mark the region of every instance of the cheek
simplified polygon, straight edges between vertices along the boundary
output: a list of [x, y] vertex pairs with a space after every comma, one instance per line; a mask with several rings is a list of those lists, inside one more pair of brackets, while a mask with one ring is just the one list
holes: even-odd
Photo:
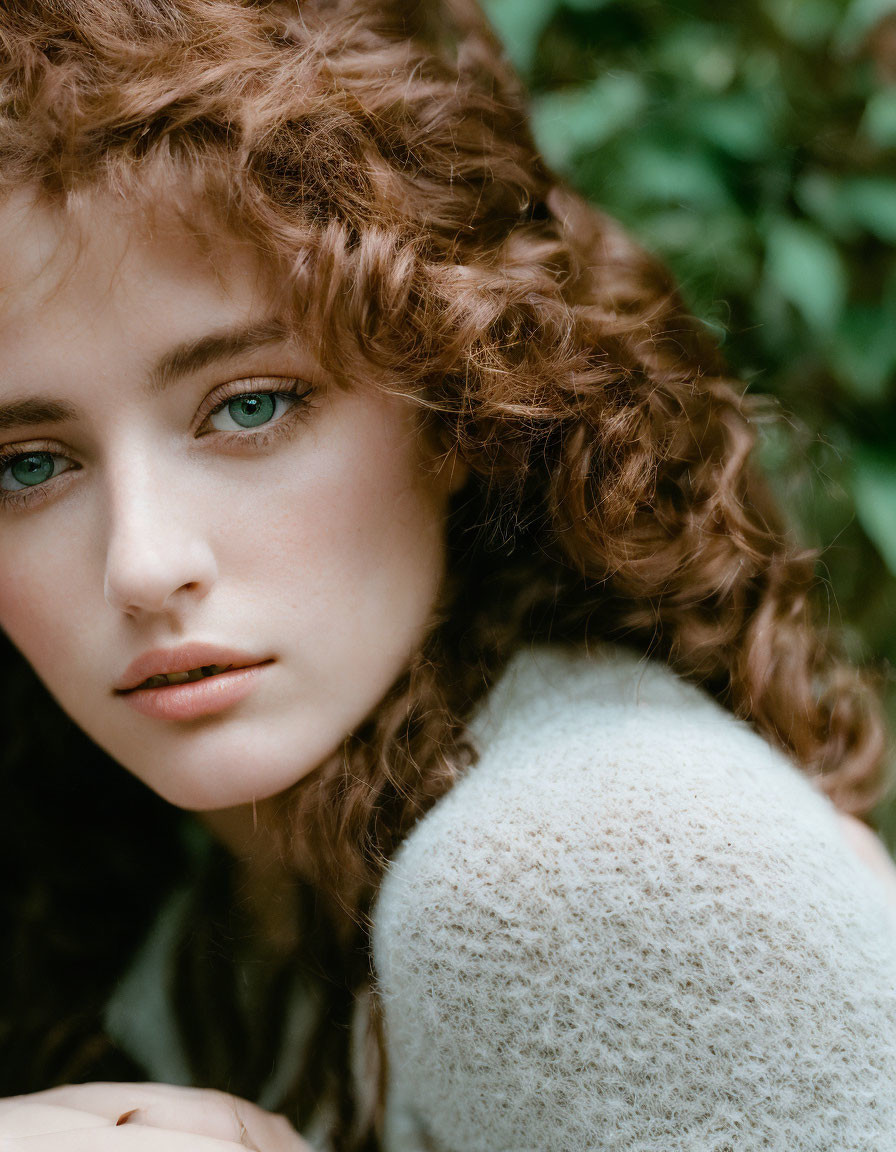
[[4, 548], [4, 556], [14, 557], [14, 566], [0, 563], [0, 626], [41, 677], [65, 659], [65, 651], [76, 652], [84, 620], [77, 610], [77, 586], [70, 573], [57, 555], [49, 556], [44, 552], [42, 561], [30, 558], [27, 548]]
[[330, 643], [349, 631], [360, 641], [395, 625], [403, 618], [425, 615], [434, 596], [442, 565], [443, 506], [434, 485], [419, 463], [417, 446], [403, 422], [389, 421], [374, 416], [354, 424], [363, 431], [345, 438], [321, 436], [296, 467], [295, 459], [266, 485], [266, 497], [257, 505], [261, 519], [241, 514], [242, 528], [235, 538], [256, 541], [256, 547], [243, 551], [240, 562], [248, 576], [254, 557], [264, 556], [264, 579], [257, 586], [262, 596], [264, 587], [279, 591], [276, 603], [302, 619], [314, 633], [325, 627]]

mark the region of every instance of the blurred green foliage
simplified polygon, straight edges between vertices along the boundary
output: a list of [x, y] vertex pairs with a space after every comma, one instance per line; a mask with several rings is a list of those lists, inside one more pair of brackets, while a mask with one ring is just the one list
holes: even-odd
[[[690, 305], [723, 343], [731, 368], [750, 388], [777, 396], [787, 421], [764, 430], [762, 456], [800, 538], [820, 550], [830, 620], [844, 627], [850, 655], [859, 660], [882, 661], [893, 689], [896, 660], [896, 0], [744, 0], [736, 6], [697, 0], [484, 0], [487, 11], [530, 90], [536, 137], [547, 160], [590, 198], [614, 214], [675, 270]], [[891, 843], [896, 843], [896, 797], [875, 813]]]

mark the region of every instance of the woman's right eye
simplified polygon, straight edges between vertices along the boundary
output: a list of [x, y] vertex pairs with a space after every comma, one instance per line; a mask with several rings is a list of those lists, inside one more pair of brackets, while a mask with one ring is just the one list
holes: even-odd
[[74, 463], [66, 457], [59, 454], [46, 451], [33, 451], [8, 457], [4, 460], [0, 460], [0, 493], [20, 493], [39, 486], [74, 467]]

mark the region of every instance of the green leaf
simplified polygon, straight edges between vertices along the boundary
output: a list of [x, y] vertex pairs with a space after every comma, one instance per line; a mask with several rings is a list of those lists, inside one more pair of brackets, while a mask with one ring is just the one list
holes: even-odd
[[845, 203], [855, 222], [885, 242], [896, 243], [896, 181], [882, 177], [857, 177], [843, 183], [843, 194]]
[[836, 27], [841, 15], [842, 5], [830, 0], [766, 0], [764, 8], [787, 38], [794, 42], [810, 47], [822, 43], [828, 39]]
[[896, 258], [892, 258], [890, 264], [889, 272], [885, 279], [882, 296], [882, 309], [886, 315], [891, 316], [896, 315]]
[[861, 125], [862, 131], [873, 143], [882, 148], [896, 148], [896, 88], [886, 88], [877, 92], [869, 99]]
[[794, 198], [801, 209], [829, 232], [844, 240], [854, 239], [857, 233], [855, 220], [843, 192], [842, 180], [823, 169], [808, 170], [794, 185]]
[[697, 103], [687, 110], [687, 122], [708, 140], [736, 158], [756, 160], [775, 146], [774, 128], [769, 119], [765, 105], [746, 93], [735, 93], [727, 96]]
[[656, 41], [654, 55], [657, 67], [687, 89], [707, 89], [713, 92], [722, 92], [731, 85], [737, 73], [738, 61], [738, 46], [735, 28], [721, 23], [716, 25], [682, 16], [676, 21], [671, 21], [663, 34]]
[[566, 89], [544, 95], [534, 101], [532, 112], [533, 129], [539, 147], [549, 164], [562, 169], [576, 153], [594, 149], [633, 124], [646, 106], [646, 93], [642, 81], [631, 73], [609, 73], [585, 88]]
[[507, 53], [517, 70], [524, 74], [530, 71], [541, 35], [559, 6], [559, 0], [484, 0], [483, 8], [494, 29], [505, 46]]
[[705, 229], [705, 217], [689, 208], [671, 208], [661, 210], [645, 216], [639, 228], [639, 237], [651, 248], [660, 252], [667, 258], [682, 253], [689, 253], [700, 241]]
[[[581, 12], [594, 12], [609, 5], [614, 0], [563, 0], [564, 6], [569, 9]], [[532, 0], [532, 2], [539, 2], [539, 0]]]
[[702, 298], [692, 294], [705, 282], [711, 292], [710, 305], [736, 291], [752, 292], [756, 272], [756, 263], [747, 222], [736, 212], [704, 212], [682, 207], [678, 208], [664, 208], [643, 217], [638, 230], [639, 237], [646, 245], [672, 264], [680, 279], [686, 281], [692, 293], [690, 300], [692, 305], [701, 304]]
[[863, 528], [891, 572], [896, 576], [896, 457], [875, 453], [865, 447], [856, 450], [853, 480], [853, 491], [858, 518]]
[[821, 334], [828, 335], [839, 317], [845, 299], [847, 279], [845, 269], [837, 248], [822, 232], [805, 222], [778, 217], [766, 232], [766, 274], [784, 298], [794, 305], [809, 326]]
[[622, 200], [654, 204], [685, 205], [705, 211], [723, 211], [731, 208], [731, 196], [722, 177], [705, 150], [701, 150], [692, 142], [669, 135], [668, 141], [648, 140], [643, 135], [631, 138], [619, 152], [620, 170], [613, 173], [612, 186], [618, 188], [617, 197]]
[[823, 171], [808, 172], [797, 184], [794, 193], [798, 204], [830, 231], [845, 239], [853, 238], [859, 230], [869, 232], [888, 243], [896, 243], [896, 181], [883, 176], [863, 176], [839, 179]]
[[851, 0], [837, 33], [837, 43], [840, 50], [848, 51], [855, 49], [863, 38], [886, 16], [896, 11], [896, 0]]
[[845, 311], [831, 349], [833, 365], [843, 387], [862, 403], [885, 401], [896, 374], [896, 327], [883, 308], [876, 306], [853, 306]]

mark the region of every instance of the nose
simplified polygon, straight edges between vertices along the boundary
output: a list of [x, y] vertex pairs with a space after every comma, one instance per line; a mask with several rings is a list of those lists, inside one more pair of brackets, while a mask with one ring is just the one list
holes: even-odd
[[117, 492], [111, 502], [103, 595], [110, 606], [130, 616], [183, 612], [191, 602], [203, 599], [217, 579], [217, 565], [198, 510], [189, 500], [179, 499], [177, 494], [155, 488], [147, 482], [139, 483], [132, 468], [127, 493]]

